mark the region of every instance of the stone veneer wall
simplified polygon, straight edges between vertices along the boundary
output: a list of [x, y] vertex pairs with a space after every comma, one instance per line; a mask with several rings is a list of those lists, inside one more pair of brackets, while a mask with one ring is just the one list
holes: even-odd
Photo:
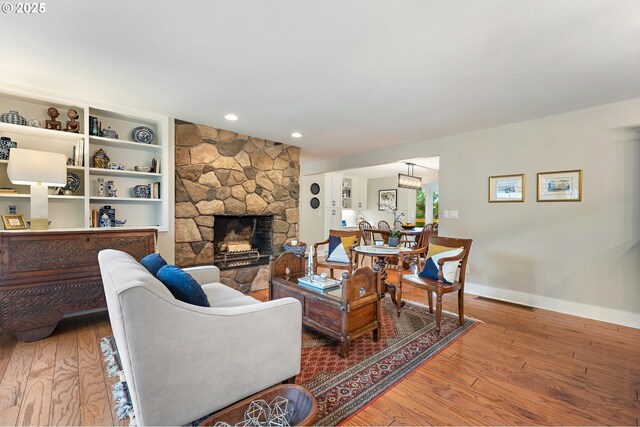
[[213, 264], [213, 233], [214, 215], [242, 215], [273, 214], [274, 250], [279, 253], [285, 240], [298, 237], [299, 210], [300, 148], [210, 127], [176, 121], [175, 184], [175, 252], [176, 264], [180, 266], [209, 265]]

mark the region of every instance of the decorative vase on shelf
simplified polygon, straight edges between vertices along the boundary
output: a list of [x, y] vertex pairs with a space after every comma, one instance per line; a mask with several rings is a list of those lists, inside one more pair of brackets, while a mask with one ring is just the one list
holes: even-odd
[[3, 113], [5, 114], [0, 115], [0, 122], [13, 124], [26, 126], [27, 124], [27, 120], [16, 111], [15, 110], [11, 110], [7, 113]]
[[0, 160], [8, 160], [9, 158], [11, 148], [16, 148], [17, 146], [17, 142], [11, 140], [11, 138], [7, 137], [0, 137]]
[[107, 213], [103, 213], [100, 219], [99, 224], [100, 227], [110, 227], [111, 225], [111, 221]]
[[93, 157], [93, 167], [96, 168], [100, 168], [104, 169], [108, 168], [109, 162], [110, 162], [110, 158], [109, 158], [104, 150], [100, 148], [101, 149], [97, 150]]

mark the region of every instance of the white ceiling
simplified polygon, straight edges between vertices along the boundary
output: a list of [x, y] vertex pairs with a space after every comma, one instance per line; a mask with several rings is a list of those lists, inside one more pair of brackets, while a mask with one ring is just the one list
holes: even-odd
[[[0, 80], [151, 111], [300, 146], [307, 160], [341, 155], [519, 121], [640, 96], [640, 0], [316, 0], [255, 0], [199, 1], [133, 0], [88, 1], [54, 0], [46, 3], [47, 11], [41, 15], [3, 14]], [[228, 111], [238, 114], [241, 120], [231, 123], [222, 118]], [[298, 140], [290, 138], [291, 131], [301, 131], [305, 136]]]
[[408, 169], [406, 163], [415, 163], [412, 175], [421, 177], [424, 180], [432, 178], [435, 172], [439, 171], [439, 157], [432, 157], [428, 158], [418, 158], [406, 159], [401, 161], [385, 164], [368, 167], [357, 168], [340, 171], [341, 174], [370, 179], [376, 178], [397, 177], [397, 173], [402, 173], [407, 174]]

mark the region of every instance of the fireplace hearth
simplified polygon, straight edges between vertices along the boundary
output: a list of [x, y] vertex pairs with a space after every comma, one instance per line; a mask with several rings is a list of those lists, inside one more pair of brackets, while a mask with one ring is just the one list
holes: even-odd
[[221, 270], [246, 266], [254, 266], [267, 264], [273, 252], [273, 215], [214, 215], [214, 236], [213, 240], [214, 252], [214, 265], [218, 266]]

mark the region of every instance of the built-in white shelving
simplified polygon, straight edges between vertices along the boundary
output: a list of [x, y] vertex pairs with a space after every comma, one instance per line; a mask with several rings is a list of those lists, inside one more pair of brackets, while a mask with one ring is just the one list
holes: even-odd
[[158, 151], [162, 149], [162, 147], [158, 145], [154, 144], [148, 144], [129, 141], [119, 139], [100, 137], [94, 136], [90, 136], [91, 143], [97, 145], [108, 147], [130, 149], [149, 151]]
[[132, 177], [149, 178], [155, 178], [162, 177], [162, 174], [158, 173], [145, 172], [125, 170], [106, 169], [100, 168], [89, 168], [91, 174], [94, 175], [120, 176]]
[[84, 138], [84, 134], [74, 133], [29, 126], [24, 126], [0, 122], [0, 132], [3, 136], [6, 134], [17, 134], [23, 136], [30, 136], [40, 138], [45, 138], [50, 140], [53, 142], [58, 141], [71, 141], [75, 143], [77, 141]]
[[[156, 228], [160, 231], [167, 231], [169, 224], [169, 190], [168, 186], [169, 132], [169, 118], [126, 108], [94, 105], [85, 101], [62, 99], [0, 87], [0, 114], [14, 109], [29, 121], [35, 117], [44, 125], [48, 118], [47, 109], [52, 106], [58, 109], [62, 129], [66, 128], [67, 110], [73, 107], [79, 114], [80, 133], [75, 133], [28, 126], [0, 123], [0, 136], [10, 137], [20, 148], [61, 153], [71, 159], [76, 145], [80, 140], [84, 151], [81, 165], [68, 165], [67, 170], [80, 178], [80, 187], [74, 195], [48, 195], [51, 230], [86, 229], [91, 227], [92, 210], [111, 204], [116, 211], [116, 218], [128, 220], [125, 228]], [[0, 214], [8, 213], [8, 205], [16, 205], [18, 213], [24, 215], [26, 220], [30, 220], [30, 186], [11, 184], [6, 174], [8, 160], [0, 160], [0, 188], [15, 188], [16, 193], [0, 193]], [[148, 185], [160, 182], [160, 199], [133, 198], [133, 188], [137, 185]], [[93, 168], [93, 156], [98, 149], [104, 149], [111, 162], [123, 165], [125, 170]], [[89, 116], [97, 117], [103, 129], [110, 128], [118, 133], [118, 139], [108, 138], [91, 134]], [[155, 137], [151, 144], [132, 141], [132, 130], [139, 126], [146, 126], [152, 129]], [[101, 176], [107, 181], [113, 181], [119, 197], [98, 197], [98, 180]], [[160, 173], [135, 171], [134, 166], [151, 166], [154, 160], [159, 162]]]
[[162, 202], [162, 199], [143, 198], [127, 197], [91, 197], [90, 200], [93, 201], [99, 201], [104, 202], [108, 204], [107, 202], [111, 203], [111, 202], [115, 203], [124, 202], [132, 202], [136, 203], [140, 202], [144, 203], [151, 202]]

